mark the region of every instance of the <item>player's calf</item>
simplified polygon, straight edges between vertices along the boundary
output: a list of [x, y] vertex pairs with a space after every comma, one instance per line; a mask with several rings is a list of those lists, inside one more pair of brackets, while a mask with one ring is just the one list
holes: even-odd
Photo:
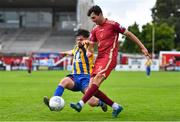
[[102, 103], [101, 108], [104, 112], [107, 112], [108, 109], [107, 104], [106, 105], [103, 101]]
[[31, 74], [31, 70], [28, 70], [28, 73]]
[[92, 98], [89, 100], [88, 99], [88, 104], [92, 107], [99, 107], [103, 110], [102, 111], [106, 112], [107, 110], [107, 105], [102, 101], [94, 97], [90, 97]]

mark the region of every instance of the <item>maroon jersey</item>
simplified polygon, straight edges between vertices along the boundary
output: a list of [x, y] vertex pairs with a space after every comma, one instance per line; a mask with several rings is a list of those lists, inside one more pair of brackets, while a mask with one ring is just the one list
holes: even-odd
[[90, 38], [91, 43], [97, 42], [98, 46], [98, 55], [95, 62], [92, 74], [91, 75], [93, 76], [97, 74], [101, 74], [107, 78], [112, 70], [114, 69], [117, 63], [118, 45], [118, 39], [119, 33], [123, 34], [126, 30], [125, 28], [121, 27], [119, 23], [112, 21], [106, 19], [104, 23], [102, 25], [98, 25], [92, 30]]
[[91, 32], [90, 40], [92, 43], [97, 42], [98, 44], [98, 56], [105, 55], [103, 54], [107, 54], [109, 55], [111, 53], [118, 53], [118, 37], [120, 32], [122, 34], [127, 30], [118, 23], [113, 21], [111, 21], [106, 19], [104, 23], [101, 25], [97, 25]]

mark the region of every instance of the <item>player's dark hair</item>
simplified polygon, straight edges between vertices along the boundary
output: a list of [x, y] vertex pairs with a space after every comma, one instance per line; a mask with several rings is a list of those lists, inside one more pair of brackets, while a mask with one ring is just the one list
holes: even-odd
[[86, 38], [90, 37], [88, 36], [90, 35], [88, 30], [82, 29], [78, 29], [78, 30], [75, 35], [78, 36], [82, 36]]
[[101, 8], [97, 5], [93, 5], [95, 6], [92, 6], [89, 10], [87, 14], [87, 16], [88, 16], [92, 15], [90, 14], [94, 12], [94, 14], [99, 16], [100, 12], [102, 15], [102, 11]]

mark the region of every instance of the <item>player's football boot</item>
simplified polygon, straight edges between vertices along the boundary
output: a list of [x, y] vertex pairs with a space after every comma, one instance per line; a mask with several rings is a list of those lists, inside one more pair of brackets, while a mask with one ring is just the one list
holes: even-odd
[[118, 117], [118, 116], [123, 109], [122, 106], [119, 106], [118, 109], [114, 110], [113, 109], [112, 116], [114, 117]]
[[106, 105], [103, 101], [102, 103], [101, 108], [104, 112], [107, 112], [108, 109], [107, 104]]
[[82, 107], [79, 103], [75, 104], [77, 103], [72, 103], [71, 102], [70, 107], [74, 109], [78, 112], [80, 112], [82, 109]]
[[49, 98], [46, 96], [44, 96], [43, 100], [45, 105], [52, 111], [54, 111], [50, 108], [49, 103]]

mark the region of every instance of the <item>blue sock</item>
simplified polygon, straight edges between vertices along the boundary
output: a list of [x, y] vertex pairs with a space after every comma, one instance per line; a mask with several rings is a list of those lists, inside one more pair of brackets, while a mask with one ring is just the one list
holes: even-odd
[[103, 106], [104, 103], [100, 100], [99, 101], [99, 102], [97, 106]]
[[62, 96], [62, 95], [64, 91], [64, 87], [63, 87], [60, 85], [58, 85], [58, 86], [54, 93], [54, 96]]

